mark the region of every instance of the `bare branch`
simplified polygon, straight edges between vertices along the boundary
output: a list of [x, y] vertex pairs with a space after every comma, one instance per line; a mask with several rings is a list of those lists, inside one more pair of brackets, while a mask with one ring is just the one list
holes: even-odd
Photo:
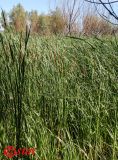
[[[94, 1], [88, 0], [84, 0], [87, 2], [96, 4], [94, 3], [99, 4], [101, 4], [101, 2], [96, 2], [93, 0]], [[114, 1], [108, 2], [104, 2], [105, 5], [110, 3], [111, 4], [118, 3], [118, 0]]]
[[[99, 2], [97, 2], [93, 0], [92, 2], [91, 0], [85, 0], [86, 2], [93, 3], [93, 4], [99, 4], [99, 5], [102, 5], [114, 19], [115, 18], [116, 20], [118, 20], [118, 17], [115, 12], [115, 13], [111, 4], [115, 4], [115, 3], [118, 3], [118, 0], [117, 1], [111, 1], [111, 2], [108, 0], [108, 2], [103, 2], [102, 0], [99, 0]], [[108, 6], [110, 6], [108, 7]], [[109, 8], [109, 7], [111, 7]]]

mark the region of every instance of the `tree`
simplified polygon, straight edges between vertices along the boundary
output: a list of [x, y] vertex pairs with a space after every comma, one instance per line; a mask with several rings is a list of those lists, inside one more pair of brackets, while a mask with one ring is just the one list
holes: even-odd
[[17, 32], [18, 31], [24, 31], [25, 30], [26, 22], [26, 16], [27, 18], [25, 10], [21, 4], [16, 5], [18, 6], [13, 7], [12, 11], [11, 12], [10, 17], [12, 24], [12, 26], [13, 24]]
[[110, 34], [111, 33], [111, 29], [112, 29], [110, 24], [101, 18], [96, 15], [97, 16], [91, 15], [86, 15], [83, 21], [83, 33], [86, 35], [99, 35], [97, 34], [102, 35]]
[[[80, 9], [81, 5], [79, 0], [64, 0], [63, 3], [63, 4], [62, 8], [64, 17], [66, 17], [67, 21], [66, 27], [67, 25], [67, 34], [70, 34], [70, 36], [73, 31], [73, 24], [74, 26], [76, 22], [77, 25], [78, 16], [80, 15]], [[81, 1], [82, 3], [84, 2], [82, 1]]]
[[[118, 4], [118, 0], [111, 0], [113, 1], [108, 0], [107, 2], [103, 2], [103, 0], [85, 0], [86, 2], [93, 3], [95, 6], [97, 10], [97, 6], [95, 5], [99, 5], [100, 7], [100, 5], [104, 7], [103, 8], [107, 11], [110, 16], [116, 20], [117, 20], [118, 23], [118, 16], [114, 9], [112, 4], [116, 4], [114, 5]], [[108, 18], [106, 15], [101, 15], [103, 14], [99, 13], [101, 17], [107, 20], [108, 21], [109, 21]], [[110, 21], [112, 24], [113, 22]]]
[[65, 20], [61, 11], [59, 8], [56, 8], [56, 10], [51, 12], [50, 16], [51, 16], [50, 26], [51, 28], [52, 33], [57, 34], [63, 33], [65, 28], [66, 22], [66, 20]]
[[49, 35], [50, 33], [50, 16], [48, 15], [41, 14], [39, 17], [39, 33], [43, 35]]
[[29, 14], [29, 20], [31, 23], [31, 28], [32, 32], [37, 33], [39, 32], [39, 16], [37, 11], [31, 11]]

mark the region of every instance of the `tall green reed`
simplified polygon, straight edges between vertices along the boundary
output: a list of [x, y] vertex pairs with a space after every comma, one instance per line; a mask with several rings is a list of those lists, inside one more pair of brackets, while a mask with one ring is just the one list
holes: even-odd
[[[3, 117], [4, 125], [6, 129], [6, 139], [7, 139], [11, 140], [6, 144], [3, 145], [15, 145], [17, 150], [23, 145], [23, 135], [22, 133], [24, 120], [23, 113], [23, 105], [24, 107], [23, 101], [26, 90], [25, 83], [26, 85], [26, 68], [27, 64], [26, 60], [28, 55], [27, 49], [28, 39], [29, 41], [30, 30], [27, 26], [26, 29], [26, 35], [22, 34], [16, 35], [17, 39], [17, 42], [14, 38], [14, 34], [11, 29], [10, 31], [5, 20], [4, 12], [2, 10], [2, 13], [4, 21], [5, 29], [6, 29], [4, 33], [0, 33], [1, 52], [2, 60], [2, 69], [3, 69], [1, 73], [1, 84], [2, 90], [1, 95], [3, 102], [1, 101], [3, 106], [1, 106], [1, 117]], [[11, 133], [11, 137], [9, 137], [10, 135]], [[8, 126], [10, 125], [11, 127]]]
[[[23, 34], [21, 35], [15, 35], [12, 32], [1, 35], [1, 59], [0, 84], [2, 97], [1, 101], [2, 107], [2, 129], [8, 142], [4, 141], [4, 144], [12, 144], [16, 145], [16, 141], [14, 142], [13, 137], [17, 137], [16, 140], [21, 142], [21, 146], [29, 146], [36, 147], [36, 157], [31, 157], [31, 159], [39, 158], [37, 159], [57, 160], [61, 159], [68, 160], [84, 160], [88, 159], [93, 160], [99, 159], [110, 160], [117, 159], [117, 153], [118, 147], [117, 136], [118, 132], [117, 121], [117, 71], [118, 64], [117, 53], [118, 47], [116, 41], [117, 40], [104, 38], [99, 39], [95, 38], [83, 38], [76, 39], [61, 37], [29, 37], [29, 32], [26, 33], [25, 39]], [[21, 126], [19, 131], [18, 124], [22, 125]], [[22, 119], [18, 120], [18, 115]], [[17, 126], [18, 132], [16, 132], [16, 126]], [[9, 137], [10, 133], [12, 138]], [[27, 46], [28, 39], [29, 41]]]

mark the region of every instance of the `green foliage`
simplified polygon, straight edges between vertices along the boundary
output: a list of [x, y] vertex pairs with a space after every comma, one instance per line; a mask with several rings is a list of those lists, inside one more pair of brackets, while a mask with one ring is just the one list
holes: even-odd
[[[118, 50], [117, 41], [113, 38], [103, 38], [99, 39], [93, 38], [86, 39], [83, 38], [73, 39], [61, 37], [41, 37], [37, 36], [29, 38], [29, 33], [27, 30], [26, 35], [15, 35], [11, 33], [0, 34], [0, 50], [1, 54], [0, 61], [1, 68], [0, 73], [0, 121], [1, 119], [0, 128], [1, 149], [3, 152], [4, 146], [11, 145], [17, 146], [19, 141], [19, 147], [32, 147], [36, 148], [36, 154], [34, 158], [30, 156], [30, 159], [49, 160], [98, 160], [116, 160], [118, 157], [118, 135], [117, 94], [118, 86], [117, 82], [118, 64]], [[5, 158], [1, 152], [0, 157], [1, 159]], [[20, 122], [20, 131], [18, 125]], [[16, 136], [20, 133], [20, 137]]]
[[56, 8], [56, 10], [51, 12], [51, 23], [50, 21], [51, 31], [55, 34], [57, 34], [64, 33], [66, 22], [60, 9], [58, 8]]
[[26, 24], [26, 12], [22, 5], [20, 4], [19, 4], [14, 7], [13, 8], [10, 14], [10, 19], [16, 30], [17, 31], [24, 31]]
[[43, 14], [42, 13], [39, 17], [39, 33], [42, 35], [49, 35], [50, 33], [50, 18], [47, 14], [47, 16]]
[[29, 14], [29, 21], [31, 22], [32, 32], [34, 33], [38, 33], [39, 31], [39, 16], [37, 12], [38, 11], [31, 11]]

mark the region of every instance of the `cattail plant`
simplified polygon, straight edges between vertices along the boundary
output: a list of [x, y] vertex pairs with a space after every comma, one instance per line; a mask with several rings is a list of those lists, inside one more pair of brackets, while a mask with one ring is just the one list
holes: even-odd
[[[4, 25], [6, 29], [6, 33], [2, 34], [0, 34], [0, 40], [2, 47], [2, 53], [4, 57], [4, 62], [5, 74], [6, 82], [2, 81], [5, 88], [5, 90], [3, 91], [5, 95], [5, 100], [7, 104], [6, 105], [6, 111], [5, 111], [1, 114], [5, 114], [3, 113], [6, 112], [5, 115], [7, 114], [10, 115], [6, 117], [6, 121], [9, 121], [9, 119], [14, 127], [14, 130], [11, 131], [15, 133], [14, 136], [14, 145], [16, 146], [16, 150], [18, 150], [23, 144], [22, 139], [22, 135], [23, 117], [23, 99], [26, 89], [25, 85], [26, 81], [26, 59], [28, 54], [27, 50], [27, 46], [30, 34], [30, 28], [29, 30], [27, 26], [26, 29], [26, 33], [25, 38], [23, 38], [23, 34], [18, 35], [18, 42], [15, 41], [13, 37], [13, 33], [7, 29], [8, 27], [5, 18], [3, 10], [2, 13], [4, 21]], [[8, 97], [7, 94], [10, 94]], [[8, 114], [12, 113], [11, 114], [11, 115]], [[12, 119], [12, 120], [10, 119], [11, 117]]]

